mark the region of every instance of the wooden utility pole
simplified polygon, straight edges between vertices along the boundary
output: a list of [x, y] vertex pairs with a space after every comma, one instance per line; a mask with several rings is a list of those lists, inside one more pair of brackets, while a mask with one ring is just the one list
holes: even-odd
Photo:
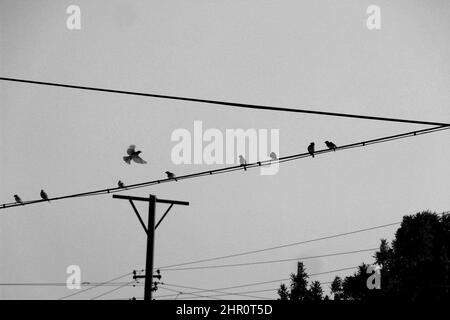
[[[143, 276], [134, 276], [134, 278], [145, 278], [144, 291], [144, 300], [152, 300], [152, 285], [154, 277], [160, 278], [160, 275], [154, 276], [153, 273], [154, 251], [154, 245], [155, 231], [170, 210], [175, 205], [181, 205], [188, 206], [190, 202], [163, 199], [159, 199], [154, 195], [149, 195], [149, 198], [131, 196], [117, 195], [113, 195], [113, 198], [120, 199], [124, 199], [129, 201], [142, 226], [147, 234], [146, 266], [145, 275]], [[133, 202], [134, 201], [143, 201], [149, 203], [148, 220], [147, 228]], [[171, 205], [169, 207], [155, 226], [155, 221], [156, 203], [167, 203]]]

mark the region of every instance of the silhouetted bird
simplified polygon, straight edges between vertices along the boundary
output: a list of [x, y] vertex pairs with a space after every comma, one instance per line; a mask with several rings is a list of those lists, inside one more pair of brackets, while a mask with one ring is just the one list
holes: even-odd
[[245, 166], [244, 167], [245, 172], [247, 170], [246, 167], [246, 163], [247, 165], [245, 158], [241, 155], [239, 155], [239, 161], [241, 166]]
[[169, 171], [167, 171], [165, 172], [169, 180], [170, 179], [175, 179], [175, 181], [177, 181], [176, 176], [175, 174]]
[[120, 188], [124, 188], [125, 187], [124, 183], [120, 180], [118, 182], [118, 187]]
[[313, 142], [311, 142], [307, 149], [310, 155], [314, 158], [315, 147], [315, 143]]
[[276, 153], [272, 152], [270, 154], [270, 158], [273, 160], [277, 160], [278, 159]]
[[51, 201], [48, 199], [48, 197], [47, 193], [43, 190], [41, 190], [40, 195], [43, 200]]
[[146, 164], [147, 162], [140, 157], [139, 154], [143, 151], [136, 151], [135, 148], [136, 148], [135, 145], [130, 145], [127, 151], [128, 156], [124, 156], [123, 159], [127, 164], [131, 164], [131, 160], [132, 160], [137, 163], [142, 164]]
[[17, 203], [23, 204], [23, 202], [20, 197], [16, 194], [15, 193], [14, 198]]
[[336, 151], [337, 146], [332, 142], [328, 141], [325, 141], [325, 143], [328, 148], [334, 150], [332, 151]]

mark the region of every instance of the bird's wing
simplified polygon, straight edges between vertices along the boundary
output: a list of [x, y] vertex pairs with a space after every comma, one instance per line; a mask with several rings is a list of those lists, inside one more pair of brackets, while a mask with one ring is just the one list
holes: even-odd
[[132, 155], [135, 151], [136, 146], [134, 145], [130, 145], [128, 149], [127, 148], [127, 153], [128, 155]]
[[124, 156], [123, 159], [127, 164], [130, 164], [131, 162], [131, 158], [133, 157], [129, 156]]
[[138, 156], [136, 155], [134, 156], [132, 156], [132, 160], [137, 163], [142, 164], [146, 164], [147, 162]]

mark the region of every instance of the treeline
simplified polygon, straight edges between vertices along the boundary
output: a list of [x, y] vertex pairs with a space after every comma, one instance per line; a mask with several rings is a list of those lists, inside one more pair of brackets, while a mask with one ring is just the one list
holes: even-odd
[[394, 240], [390, 243], [384, 239], [381, 240], [379, 250], [375, 253], [373, 264], [379, 268], [377, 281], [374, 280], [377, 288], [367, 284], [372, 282], [371, 276], [373, 272], [368, 272], [369, 265], [362, 263], [353, 275], [342, 278], [336, 276], [330, 287], [331, 296], [324, 295], [323, 289], [319, 281], [309, 282], [309, 277], [302, 262], [298, 262], [298, 269], [296, 274], [291, 274], [290, 287], [282, 284], [278, 290], [279, 299], [284, 300], [311, 301], [330, 300], [381, 300], [388, 299], [416, 301], [421, 300], [448, 301], [450, 297], [449, 291], [450, 287], [450, 215], [446, 213], [438, 214], [426, 211], [409, 216], [404, 216], [400, 227], [396, 232]]

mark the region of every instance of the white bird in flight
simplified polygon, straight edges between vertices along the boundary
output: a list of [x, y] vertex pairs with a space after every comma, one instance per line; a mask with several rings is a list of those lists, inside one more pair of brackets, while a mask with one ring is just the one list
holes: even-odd
[[127, 164], [131, 164], [131, 161], [134, 161], [135, 163], [144, 164], [148, 163], [139, 156], [142, 151], [137, 151], [135, 150], [136, 146], [131, 144], [127, 150], [127, 152], [128, 156], [124, 156], [123, 159]]

